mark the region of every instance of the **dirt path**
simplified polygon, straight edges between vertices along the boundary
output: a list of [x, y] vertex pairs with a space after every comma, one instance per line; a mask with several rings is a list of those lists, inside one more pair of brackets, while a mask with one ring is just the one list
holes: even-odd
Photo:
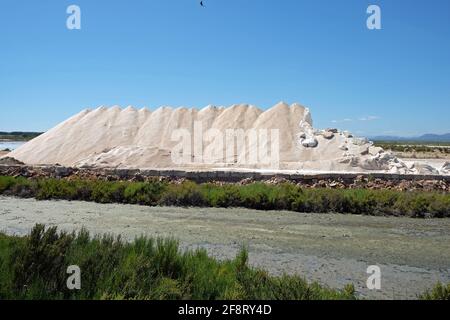
[[[251, 264], [265, 268], [275, 274], [285, 273], [303, 275], [309, 280], [315, 280], [332, 287], [342, 287], [348, 283], [354, 283], [362, 297], [389, 299], [396, 298], [415, 298], [417, 294], [433, 286], [438, 281], [450, 283], [450, 219], [420, 220], [405, 218], [310, 214], [303, 214], [288, 212], [269, 212], [241, 209], [153, 208], [140, 206], [60, 201], [39, 201], [0, 197], [0, 229], [10, 234], [27, 234], [35, 223], [44, 223], [49, 226], [54, 225], [66, 230], [80, 229], [83, 225], [93, 233], [106, 233], [121, 234], [128, 240], [142, 234], [153, 236], [171, 236], [180, 240], [183, 248], [204, 247], [211, 255], [221, 258], [232, 258], [243, 244], [249, 246]], [[379, 265], [382, 272], [382, 291], [369, 291], [365, 286], [367, 278], [366, 270], [369, 265]]]

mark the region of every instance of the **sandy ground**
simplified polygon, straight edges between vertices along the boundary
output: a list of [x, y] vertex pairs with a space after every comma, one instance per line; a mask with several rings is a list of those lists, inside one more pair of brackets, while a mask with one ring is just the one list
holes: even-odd
[[[171, 236], [179, 239], [183, 248], [205, 247], [211, 255], [220, 258], [233, 258], [242, 245], [250, 247], [250, 264], [264, 268], [275, 274], [287, 273], [304, 275], [308, 280], [314, 280], [332, 287], [341, 288], [348, 283], [354, 283], [361, 297], [385, 299], [415, 299], [417, 294], [431, 287], [438, 281], [450, 283], [450, 219], [420, 220], [405, 218], [310, 214], [303, 214], [288, 212], [267, 212], [241, 209], [153, 208], [140, 206], [59, 201], [39, 201], [0, 197], [0, 229], [10, 234], [26, 234], [35, 223], [54, 225], [66, 230], [79, 229], [83, 226], [94, 233], [105, 233], [120, 234], [128, 240], [142, 234], [153, 236]], [[368, 276], [365, 271], [369, 265], [379, 265], [382, 272], [382, 290], [369, 292], [365, 284]]]

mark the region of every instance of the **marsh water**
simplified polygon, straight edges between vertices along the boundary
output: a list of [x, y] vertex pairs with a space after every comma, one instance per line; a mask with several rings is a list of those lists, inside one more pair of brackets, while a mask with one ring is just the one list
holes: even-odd
[[0, 140], [0, 151], [3, 150], [7, 149], [11, 150], [11, 151], [16, 149], [25, 143], [24, 141], [4, 141]]

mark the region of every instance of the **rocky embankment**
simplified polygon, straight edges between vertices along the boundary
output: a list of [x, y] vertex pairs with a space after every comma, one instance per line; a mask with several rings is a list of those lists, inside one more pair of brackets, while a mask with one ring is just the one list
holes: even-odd
[[294, 183], [306, 188], [354, 189], [356, 188], [383, 189], [406, 191], [414, 191], [412, 190], [450, 192], [450, 176], [426, 175], [405, 175], [381, 173], [361, 174], [350, 173], [304, 174], [268, 174], [255, 172], [217, 171], [192, 171], [120, 169], [90, 168], [74, 168], [59, 166], [30, 166], [24, 165], [11, 158], [8, 163], [0, 163], [0, 175], [5, 176], [32, 178], [51, 178], [72, 180], [79, 179], [110, 181], [130, 181], [143, 182], [157, 179], [173, 183], [180, 183], [186, 180], [190, 180], [200, 183], [207, 182], [217, 184], [233, 183], [243, 185], [258, 181], [270, 184], [278, 184], [287, 182]]

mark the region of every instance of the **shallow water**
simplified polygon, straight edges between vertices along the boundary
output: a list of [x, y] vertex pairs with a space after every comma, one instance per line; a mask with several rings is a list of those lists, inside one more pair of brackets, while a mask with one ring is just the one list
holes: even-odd
[[24, 141], [0, 141], [0, 151], [3, 150], [7, 149], [11, 150], [11, 151], [16, 149], [25, 143]]
[[[382, 299], [412, 299], [439, 281], [445, 283], [450, 281], [450, 219], [419, 219], [388, 217], [377, 217], [334, 214], [308, 214], [280, 211], [261, 211], [242, 209], [151, 207], [133, 205], [103, 204], [73, 201], [38, 201], [31, 199], [19, 199], [0, 196], [0, 230], [12, 234], [26, 234], [37, 222], [67, 230], [78, 230], [84, 226], [93, 234], [111, 233], [130, 240], [139, 235], [179, 238], [182, 248], [206, 248], [209, 254], [220, 259], [233, 258], [243, 245], [249, 248], [250, 263], [278, 275], [284, 273], [301, 275], [312, 281], [316, 281], [334, 288], [342, 288], [345, 284], [353, 283], [360, 297]], [[380, 266], [382, 275], [382, 290], [370, 291], [366, 288], [367, 268], [371, 265]]]

